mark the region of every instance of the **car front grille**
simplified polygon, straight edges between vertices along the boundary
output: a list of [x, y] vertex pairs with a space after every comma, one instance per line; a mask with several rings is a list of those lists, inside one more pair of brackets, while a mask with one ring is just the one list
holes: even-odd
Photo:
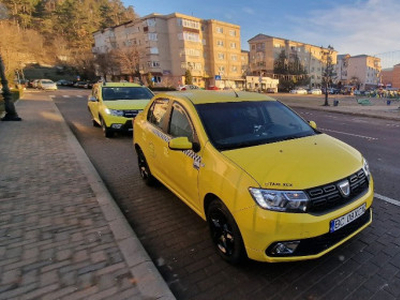
[[[326, 213], [336, 208], [344, 205], [353, 201], [357, 199], [367, 191], [369, 186], [369, 181], [365, 174], [362, 169], [355, 173], [341, 180], [325, 185], [305, 190], [310, 199], [310, 204], [308, 208], [307, 212], [321, 214]], [[343, 195], [339, 188], [339, 184], [347, 179], [350, 185], [350, 193], [347, 197]]]
[[139, 110], [125, 110], [123, 111], [124, 117], [128, 118], [132, 118], [136, 117], [136, 116], [139, 112]]

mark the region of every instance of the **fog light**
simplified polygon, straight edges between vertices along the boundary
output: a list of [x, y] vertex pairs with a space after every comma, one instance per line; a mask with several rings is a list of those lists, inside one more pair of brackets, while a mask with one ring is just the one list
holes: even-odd
[[272, 248], [271, 253], [274, 255], [284, 255], [293, 254], [296, 249], [300, 243], [300, 241], [291, 241], [287, 242], [279, 242]]
[[121, 128], [123, 124], [113, 124], [110, 126], [114, 129], [120, 129]]

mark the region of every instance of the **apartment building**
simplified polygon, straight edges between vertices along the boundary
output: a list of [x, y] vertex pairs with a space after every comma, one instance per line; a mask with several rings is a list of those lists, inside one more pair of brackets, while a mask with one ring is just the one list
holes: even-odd
[[[239, 87], [243, 86], [242, 71], [242, 59], [240, 39], [240, 26], [216, 20], [206, 20], [178, 13], [174, 13], [167, 15], [151, 14], [136, 20], [117, 26], [98, 31], [93, 34], [95, 42], [92, 53], [108, 53], [113, 50], [126, 51], [136, 49], [139, 57], [138, 61], [140, 72], [144, 78], [150, 72], [156, 85], [169, 86], [176, 86], [184, 84], [184, 75], [186, 70], [190, 70], [195, 84], [205, 88], [210, 86], [225, 87]], [[129, 72], [122, 67], [117, 75], [121, 77], [129, 77]]]
[[[249, 62], [251, 73], [254, 75], [275, 77], [278, 75], [274, 73], [274, 65], [276, 60], [283, 51], [289, 63], [289, 62], [298, 61], [303, 67], [310, 77], [310, 87], [320, 87], [322, 84], [322, 73], [326, 66], [327, 58], [327, 54], [330, 50], [329, 49], [300, 42], [293, 41], [286, 39], [263, 34], [259, 34], [248, 41], [250, 48], [250, 55]], [[332, 51], [331, 57], [332, 61], [331, 64], [336, 64], [337, 58], [337, 51]]]
[[396, 64], [395, 66], [394, 64], [393, 71], [392, 88], [395, 88], [400, 89], [400, 64]]
[[354, 86], [355, 88], [363, 91], [366, 90], [375, 89], [381, 82], [381, 59], [376, 57], [365, 55], [350, 56], [348, 53], [343, 55], [339, 55], [337, 64], [335, 67], [335, 71], [337, 75], [336, 83], [339, 84], [339, 82], [342, 86], [349, 85]]

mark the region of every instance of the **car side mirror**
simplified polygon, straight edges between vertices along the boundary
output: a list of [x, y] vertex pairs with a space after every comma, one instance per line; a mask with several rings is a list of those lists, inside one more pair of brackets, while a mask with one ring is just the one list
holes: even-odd
[[189, 141], [187, 137], [176, 137], [178, 138], [174, 138], [169, 141], [168, 146], [171, 150], [192, 150], [193, 146], [193, 144]]
[[90, 96], [89, 99], [89, 101], [93, 102], [97, 102], [97, 98], [93, 96]]
[[309, 125], [314, 129], [318, 129], [317, 128], [316, 122], [312, 121], [309, 121]]

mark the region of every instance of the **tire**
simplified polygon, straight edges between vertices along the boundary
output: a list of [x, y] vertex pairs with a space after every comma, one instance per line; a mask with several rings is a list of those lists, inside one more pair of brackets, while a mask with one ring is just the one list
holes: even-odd
[[138, 164], [140, 175], [144, 182], [149, 186], [153, 186], [155, 185], [157, 181], [155, 177], [152, 175], [148, 165], [145, 157], [141, 149], [137, 149]]
[[112, 138], [114, 135], [114, 133], [111, 128], [107, 127], [103, 119], [101, 119], [101, 126], [105, 137], [108, 138]]
[[213, 243], [218, 254], [226, 261], [232, 264], [237, 264], [243, 261], [246, 256], [243, 241], [238, 227], [233, 217], [225, 205], [220, 200], [216, 199], [209, 204], [207, 211], [207, 220], [212, 240]]

